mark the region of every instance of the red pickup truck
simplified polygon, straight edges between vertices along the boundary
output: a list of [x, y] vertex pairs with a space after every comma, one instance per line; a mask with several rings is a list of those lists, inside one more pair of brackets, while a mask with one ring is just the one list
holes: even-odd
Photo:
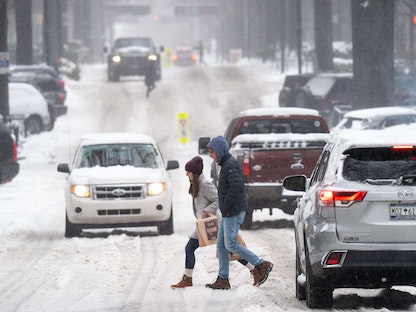
[[[248, 210], [242, 228], [247, 230], [251, 227], [254, 209], [269, 209], [271, 215], [274, 208], [281, 208], [285, 213], [293, 214], [299, 194], [295, 193], [286, 194], [282, 192], [282, 181], [286, 176], [302, 174], [310, 175], [322, 150], [326, 143], [329, 135], [329, 129], [325, 121], [316, 110], [310, 109], [290, 107], [282, 108], [261, 108], [244, 111], [231, 121], [224, 135], [230, 147], [230, 153], [241, 161], [248, 195]], [[199, 145], [199, 154], [207, 154], [206, 145], [210, 138], [200, 138]], [[211, 169], [211, 177], [216, 185], [218, 177], [218, 168], [214, 162]]]

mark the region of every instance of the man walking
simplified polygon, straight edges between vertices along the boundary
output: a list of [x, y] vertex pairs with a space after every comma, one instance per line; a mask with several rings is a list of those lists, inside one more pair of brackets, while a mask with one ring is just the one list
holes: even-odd
[[222, 220], [220, 223], [217, 239], [217, 244], [219, 263], [219, 273], [216, 281], [211, 284], [206, 284], [206, 287], [214, 289], [230, 289], [229, 278], [229, 252], [238, 254], [242, 258], [253, 264], [258, 274], [257, 282], [256, 286], [259, 286], [267, 280], [269, 273], [273, 269], [273, 264], [260, 258], [255, 254], [237, 242], [237, 237], [240, 226], [244, 219], [247, 208], [246, 190], [241, 165], [229, 152], [229, 148], [225, 138], [221, 136], [217, 136], [210, 141], [207, 146], [210, 153], [210, 157], [221, 166], [218, 185], [218, 191], [219, 207], [222, 214]]

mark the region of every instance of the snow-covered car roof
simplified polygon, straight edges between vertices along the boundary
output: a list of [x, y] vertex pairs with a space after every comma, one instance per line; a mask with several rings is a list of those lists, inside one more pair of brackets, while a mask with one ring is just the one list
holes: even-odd
[[392, 116], [406, 114], [416, 114], [416, 113], [413, 109], [402, 107], [393, 106], [391, 107], [383, 107], [371, 108], [355, 110], [348, 112], [344, 115], [344, 118], [351, 118], [364, 119], [371, 118], [388, 116]]
[[386, 146], [409, 145], [416, 145], [416, 137], [412, 131], [399, 131], [391, 129], [386, 128], [385, 130], [366, 130], [366, 135], [363, 135], [363, 132], [359, 130], [355, 130], [331, 134], [329, 141], [332, 143], [338, 143], [338, 145], [342, 146], [341, 149], [344, 150], [355, 147], [371, 147]]
[[304, 108], [292, 107], [277, 107], [275, 108], [258, 108], [246, 110], [241, 112], [240, 116], [280, 116], [301, 115], [310, 115], [319, 116], [319, 112], [317, 110]]
[[124, 133], [119, 133], [116, 132], [112, 133], [92, 133], [86, 134], [81, 137], [81, 145], [105, 144], [131, 143], [146, 143], [156, 145], [155, 140], [151, 137], [147, 135], [139, 133], [128, 132]]

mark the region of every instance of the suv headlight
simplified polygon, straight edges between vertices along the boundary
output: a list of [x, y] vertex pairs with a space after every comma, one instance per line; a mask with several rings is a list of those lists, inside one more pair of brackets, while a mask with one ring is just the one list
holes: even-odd
[[166, 183], [162, 182], [158, 182], [156, 183], [152, 183], [148, 184], [148, 192], [147, 190], [148, 195], [158, 195], [162, 193], [162, 192], [166, 190]]
[[112, 58], [112, 62], [115, 63], [120, 63], [121, 61], [121, 56], [117, 55], [114, 55]]
[[90, 197], [90, 192], [89, 185], [71, 185], [70, 192], [76, 196], [79, 197], [86, 198]]
[[157, 59], [157, 55], [151, 54], [153, 55], [150, 55], [148, 56], [148, 60], [152, 61], [156, 61]]

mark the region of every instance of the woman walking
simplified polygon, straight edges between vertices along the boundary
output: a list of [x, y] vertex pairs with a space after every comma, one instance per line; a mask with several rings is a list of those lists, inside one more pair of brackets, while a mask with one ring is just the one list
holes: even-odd
[[[218, 192], [214, 184], [207, 179], [203, 174], [203, 161], [201, 157], [197, 156], [186, 163], [185, 167], [186, 173], [190, 183], [189, 192], [193, 200], [193, 210], [196, 218], [203, 214], [208, 213], [215, 215], [221, 220], [221, 216], [218, 210]], [[196, 224], [195, 229], [189, 236], [189, 240], [185, 247], [185, 270], [182, 279], [179, 283], [171, 285], [172, 288], [182, 288], [192, 286], [192, 277], [196, 259], [195, 258], [195, 251], [199, 246]], [[237, 260], [247, 267], [253, 275], [254, 279], [254, 284], [258, 284], [258, 274], [254, 266], [243, 259]]]

